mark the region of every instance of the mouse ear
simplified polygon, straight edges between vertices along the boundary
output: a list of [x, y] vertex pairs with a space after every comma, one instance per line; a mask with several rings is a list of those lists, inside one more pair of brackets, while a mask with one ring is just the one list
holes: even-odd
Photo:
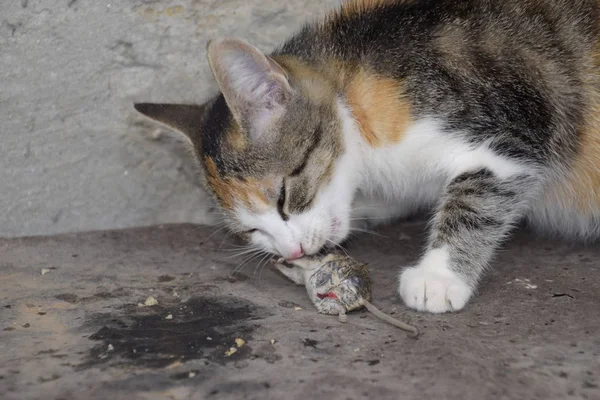
[[193, 145], [199, 147], [201, 136], [201, 125], [205, 111], [205, 105], [172, 104], [156, 103], [137, 103], [133, 105], [137, 111], [152, 119], [165, 125], [181, 133], [192, 142]]

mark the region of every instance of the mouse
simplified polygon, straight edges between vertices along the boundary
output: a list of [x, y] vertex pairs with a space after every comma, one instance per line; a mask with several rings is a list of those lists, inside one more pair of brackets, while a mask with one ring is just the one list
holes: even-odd
[[338, 315], [340, 322], [346, 322], [347, 318], [346, 313], [357, 309], [365, 308], [378, 318], [400, 329], [410, 332], [412, 337], [417, 337], [420, 333], [416, 327], [396, 319], [382, 312], [372, 304], [371, 285], [367, 264], [360, 262], [346, 254], [334, 252], [330, 253], [307, 256], [292, 260], [287, 260], [280, 258], [272, 260], [278, 270], [289, 279], [299, 285], [304, 285], [311, 300], [319, 312], [323, 314]]

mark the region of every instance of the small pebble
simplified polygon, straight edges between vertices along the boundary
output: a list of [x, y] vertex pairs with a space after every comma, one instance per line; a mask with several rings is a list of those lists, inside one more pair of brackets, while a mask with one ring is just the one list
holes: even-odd
[[225, 356], [227, 356], [228, 357], [237, 352], [237, 349], [233, 347], [232, 347], [227, 351], [225, 352]]
[[244, 340], [240, 338], [236, 338], [235, 341], [237, 347], [240, 348], [245, 344], [245, 341]]
[[211, 341], [212, 339], [212, 337], [208, 337], [210, 336], [206, 337], [207, 340]]
[[172, 314], [168, 314], [165, 318], [166, 320], [170, 320], [173, 319], [173, 315]]
[[109, 351], [109, 352], [114, 350], [114, 346], [112, 344], [108, 344], [107, 351]]
[[157, 300], [157, 299], [152, 296], [149, 296], [144, 303], [145, 306], [153, 306], [159, 304]]
[[276, 340], [275, 339], [271, 339], [270, 342], [273, 346], [276, 342]]
[[51, 270], [46, 268], [42, 268], [41, 270], [41, 274], [42, 276], [50, 272], [51, 272]]
[[294, 309], [295, 311], [299, 311], [303, 309], [300, 307], [295, 307]]
[[189, 372], [189, 378], [192, 378], [196, 376], [196, 373], [194, 372]]

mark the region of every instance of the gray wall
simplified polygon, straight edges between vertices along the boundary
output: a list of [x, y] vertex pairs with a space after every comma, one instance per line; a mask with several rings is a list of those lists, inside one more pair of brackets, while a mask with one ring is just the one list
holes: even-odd
[[173, 133], [145, 121], [132, 108], [133, 101], [202, 102], [216, 92], [216, 87], [205, 58], [205, 46], [208, 38], [226, 35], [245, 38], [267, 52], [305, 22], [322, 15], [339, 0], [185, 0], [175, 1], [139, 0], [0, 0], [0, 236], [40, 235], [71, 231], [92, 230], [176, 222], [208, 223], [212, 220], [209, 200], [198, 184], [185, 149]]

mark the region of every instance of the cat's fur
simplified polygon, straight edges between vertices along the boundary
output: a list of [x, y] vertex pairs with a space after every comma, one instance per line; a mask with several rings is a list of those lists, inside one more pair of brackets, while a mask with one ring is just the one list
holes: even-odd
[[207, 47], [209, 62], [222, 93], [202, 107], [148, 104], [135, 105], [140, 112], [186, 133], [204, 170], [208, 186], [222, 207], [231, 229], [246, 236], [255, 245], [288, 258], [314, 253], [328, 244], [341, 242], [349, 233], [354, 220], [369, 218], [374, 222], [411, 213], [426, 207], [436, 207], [428, 245], [420, 262], [400, 274], [399, 293], [409, 307], [424, 311], [441, 312], [463, 309], [497, 248], [518, 222], [526, 220], [542, 230], [591, 241], [600, 237], [600, 9], [598, 0], [352, 0], [322, 21], [308, 25], [268, 56], [243, 41], [231, 39], [212, 40]]

